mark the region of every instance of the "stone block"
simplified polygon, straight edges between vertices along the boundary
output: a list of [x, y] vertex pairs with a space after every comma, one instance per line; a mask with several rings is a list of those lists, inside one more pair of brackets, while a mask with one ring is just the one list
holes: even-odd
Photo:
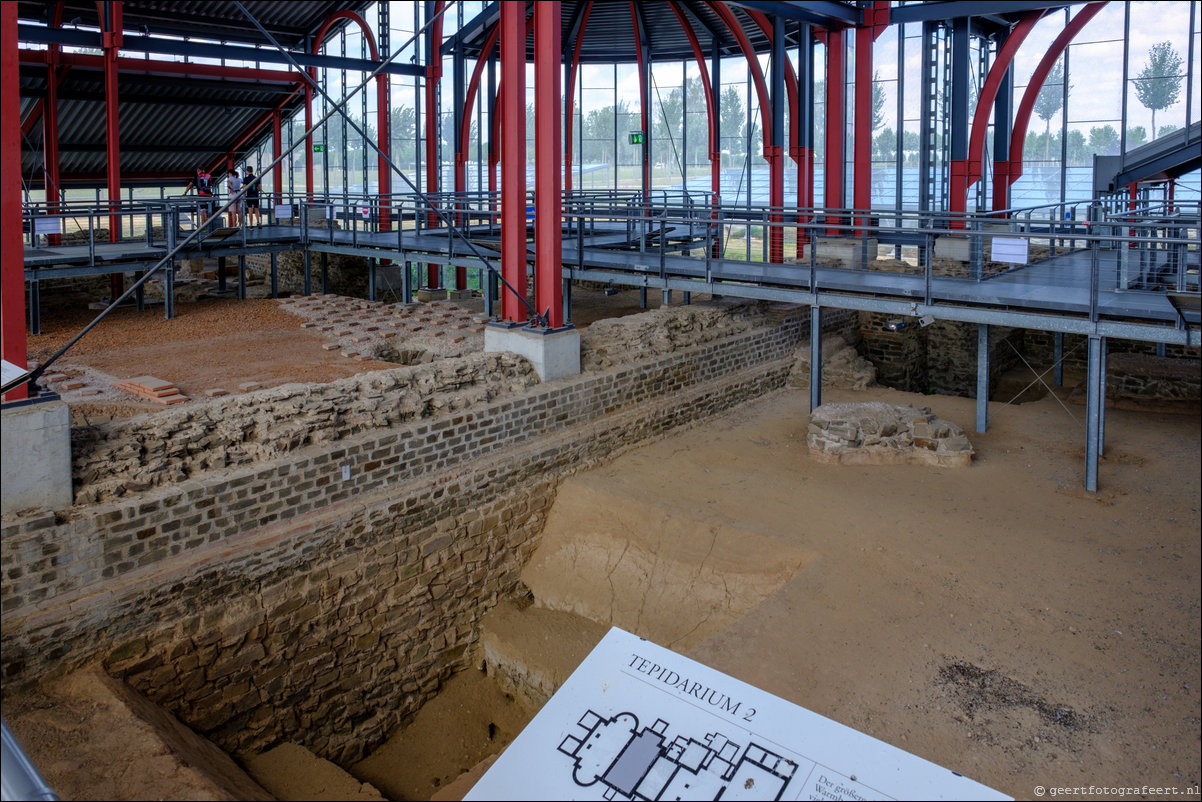
[[944, 235], [935, 239], [934, 257], [964, 262], [969, 262], [971, 255], [971, 239], [966, 235]]
[[71, 429], [69, 408], [66, 403], [53, 397], [5, 405], [2, 412], [0, 474], [3, 490], [0, 494], [3, 515], [30, 508], [53, 510], [68, 507], [72, 505]]
[[836, 264], [840, 267], [852, 269], [863, 267], [865, 253], [868, 260], [875, 260], [878, 250], [878, 242], [876, 238], [865, 238], [850, 236], [819, 236], [814, 239], [815, 259], [819, 264]]

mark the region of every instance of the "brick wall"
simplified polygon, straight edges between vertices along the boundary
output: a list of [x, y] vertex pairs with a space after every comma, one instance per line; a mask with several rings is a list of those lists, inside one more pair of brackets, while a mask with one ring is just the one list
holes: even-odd
[[251, 755], [288, 738], [344, 765], [363, 756], [434, 694], [443, 678], [464, 665], [481, 616], [500, 599], [517, 594], [521, 566], [536, 546], [559, 477], [784, 386], [805, 314], [779, 315], [776, 324], [624, 367], [530, 387], [471, 407], [350, 433], [343, 439], [209, 472], [98, 503], [3, 522], [3, 676], [6, 691], [99, 658], [107, 668], [232, 754]]

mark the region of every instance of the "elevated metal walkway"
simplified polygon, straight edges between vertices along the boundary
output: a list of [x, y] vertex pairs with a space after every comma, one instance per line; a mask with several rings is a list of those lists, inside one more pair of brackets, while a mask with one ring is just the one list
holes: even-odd
[[[839, 308], [1185, 345], [1199, 345], [1198, 333], [1185, 326], [1166, 292], [1187, 296], [1198, 293], [1198, 204], [1115, 215], [1093, 226], [1048, 215], [1045, 223], [1017, 213], [1004, 220], [990, 216], [970, 217], [952, 228], [945, 216], [890, 213], [888, 226], [850, 210], [835, 214], [814, 210], [751, 213], [700, 204], [641, 204], [637, 195], [618, 197], [565, 196], [563, 258], [565, 280], [586, 280], [640, 288], [787, 301], [819, 307]], [[492, 198], [456, 198], [448, 208], [464, 223], [455, 230], [429, 225], [422, 198], [401, 195], [382, 205], [378, 199], [294, 198], [261, 227], [220, 228], [215, 219], [175, 259], [239, 257], [293, 251], [346, 254], [399, 263], [450, 265], [475, 270], [500, 269], [500, 225]], [[37, 331], [38, 282], [53, 278], [147, 271], [161, 261], [198, 222], [198, 203], [174, 201], [122, 209], [123, 229], [138, 233], [115, 243], [99, 241], [112, 210], [32, 210], [27, 222], [25, 262], [30, 294], [30, 329]], [[797, 234], [818, 244], [803, 248], [803, 258], [768, 262], [768, 244], [775, 230], [786, 243], [786, 253], [796, 253]], [[998, 244], [1045, 257], [1000, 262]], [[88, 220], [82, 242], [63, 244], [61, 230]], [[167, 316], [172, 316], [173, 270], [165, 270]], [[244, 286], [244, 259], [239, 259], [239, 287]]]

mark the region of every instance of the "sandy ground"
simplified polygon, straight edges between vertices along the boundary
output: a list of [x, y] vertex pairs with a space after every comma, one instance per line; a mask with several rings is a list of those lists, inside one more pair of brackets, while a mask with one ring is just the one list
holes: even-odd
[[[728, 545], [710, 569], [739, 583], [738, 605], [715, 599], [726, 615], [715, 629], [686, 627], [683, 635], [637, 618], [579, 624], [599, 632], [613, 622], [638, 632], [644, 625], [678, 651], [765, 690], [1019, 798], [1033, 797], [1036, 786], [1137, 787], [1134, 798], [1168, 798], [1197, 788], [1202, 770], [1200, 719], [1200, 422], [1198, 415], [1109, 409], [1097, 494], [1084, 491], [1084, 407], [1049, 396], [1029, 405], [991, 405], [989, 432], [976, 434], [974, 400], [916, 395], [876, 388], [861, 392], [826, 390], [825, 401], [882, 401], [924, 406], [965, 428], [977, 451], [971, 468], [827, 465], [811, 459], [805, 445], [808, 390], [784, 390], [565, 481], [536, 559], [555, 564], [555, 551], [584, 543], [601, 562], [624, 549], [658, 549], [664, 563], [698, 561], [682, 534], [693, 528], [749, 545], [745, 555]], [[510, 740], [529, 716], [475, 670], [454, 677], [444, 694], [355, 774], [392, 799], [427, 799]], [[285, 316], [278, 324], [292, 350], [312, 341], [316, 364], [303, 380], [338, 377], [346, 364], [320, 348], [321, 337]], [[535, 607], [563, 605], [580, 578], [565, 570], [556, 582], [530, 571]], [[667, 616], [700, 621], [714, 611], [668, 585], [656, 602]], [[105, 372], [161, 375], [170, 363], [151, 363], [155, 336], [122, 349], [130, 364]], [[198, 323], [189, 371], [218, 353], [244, 363], [242, 347], [207, 340]], [[74, 773], [111, 774], [108, 762], [74, 746]], [[30, 751], [38, 765], [63, 762], [52, 742]], [[176, 337], [208, 313], [181, 313]], [[604, 598], [582, 599], [580, 610], [599, 610]], [[634, 582], [616, 592], [646, 598]], [[97, 798], [84, 787], [63, 798]], [[160, 798], [185, 797], [167, 784]], [[5, 700], [6, 718], [22, 701]]]

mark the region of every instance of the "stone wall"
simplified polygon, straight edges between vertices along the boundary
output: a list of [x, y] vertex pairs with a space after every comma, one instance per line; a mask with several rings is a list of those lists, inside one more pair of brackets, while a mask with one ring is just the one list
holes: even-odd
[[294, 384], [87, 427], [76, 427], [72, 432], [72, 475], [77, 505], [110, 500], [129, 493], [181, 482], [206, 472], [229, 467], [258, 464], [307, 447], [334, 444], [366, 430], [386, 429], [411, 421], [466, 408], [533, 385], [539, 381], [528, 363], [514, 355], [494, 353], [367, 373], [325, 384]]
[[[977, 325], [943, 320], [937, 320], [923, 328], [913, 317], [902, 318], [907, 325], [900, 331], [890, 331], [886, 324], [897, 316], [865, 312], [860, 315], [861, 352], [877, 366], [877, 380], [880, 384], [909, 392], [974, 397], [977, 391]], [[1023, 330], [991, 325], [989, 335], [990, 361], [990, 392], [997, 386], [1001, 376], [1019, 362], [1023, 339]]]
[[[351, 432], [340, 440], [288, 450], [254, 464], [234, 465], [102, 502], [3, 520], [3, 675], [6, 691], [96, 660], [227, 751], [243, 757], [289, 739], [345, 766], [373, 748], [435, 693], [442, 679], [465, 664], [466, 651], [478, 635], [478, 619], [500, 599], [518, 594], [520, 568], [536, 544], [559, 477], [784, 386], [801, 328], [800, 315], [781, 315], [779, 322], [668, 355], [524, 389], [463, 409]], [[281, 403], [267, 391], [263, 403]]]
[[[368, 257], [339, 254], [326, 254], [327, 266], [326, 271], [329, 293], [351, 297], [368, 298]], [[300, 251], [288, 251], [280, 254], [277, 260], [278, 289], [280, 293], [304, 294], [304, 253]], [[313, 292], [321, 292], [322, 254], [313, 250], [310, 254], [310, 273]]]

